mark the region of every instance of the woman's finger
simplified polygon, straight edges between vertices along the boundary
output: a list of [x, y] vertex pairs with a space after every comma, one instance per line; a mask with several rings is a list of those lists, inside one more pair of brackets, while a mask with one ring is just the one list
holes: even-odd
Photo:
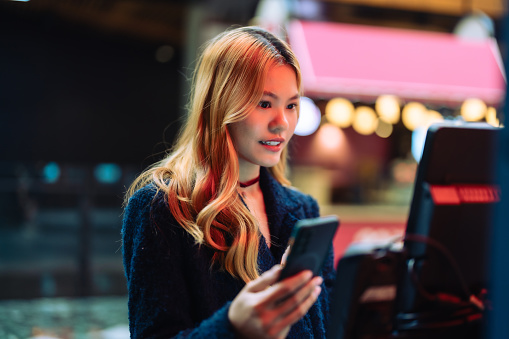
[[284, 266], [286, 264], [287, 258], [290, 252], [291, 248], [291, 246], [288, 246], [285, 251], [282, 257], [281, 262], [281, 266]]
[[286, 279], [275, 284], [271, 286], [261, 293], [260, 292], [260, 297], [264, 304], [272, 304], [272, 307], [274, 307], [278, 304], [292, 295], [302, 288], [312, 279], [313, 275], [311, 271], [307, 270]]
[[275, 265], [269, 270], [265, 272], [258, 278], [248, 283], [246, 287], [248, 291], [254, 293], [259, 292], [264, 290], [268, 287], [276, 282], [279, 276], [281, 269], [281, 265]]
[[283, 337], [289, 332], [289, 327], [305, 315], [316, 299], [313, 294], [315, 287], [323, 282], [321, 277], [312, 278], [312, 271], [304, 271], [283, 281], [277, 282], [281, 270], [280, 266], [275, 266], [255, 280], [249, 283], [245, 287], [233, 301], [228, 316], [236, 329], [249, 328], [250, 330], [242, 331], [246, 334], [251, 332], [256, 333], [264, 333], [271, 338], [278, 338]]
[[321, 287], [316, 285], [310, 294], [309, 294], [303, 302], [297, 305], [294, 305], [286, 315], [273, 323], [273, 329], [276, 333], [283, 330], [288, 327], [295, 323], [305, 315], [316, 301], [318, 297], [321, 292]]
[[323, 278], [319, 277], [315, 277], [303, 287], [295, 293], [283, 301], [279, 303], [276, 309], [277, 313], [282, 317], [284, 317], [290, 313], [296, 308], [301, 306], [307, 299], [308, 301], [309, 296], [315, 292], [317, 287], [319, 288], [323, 281]]

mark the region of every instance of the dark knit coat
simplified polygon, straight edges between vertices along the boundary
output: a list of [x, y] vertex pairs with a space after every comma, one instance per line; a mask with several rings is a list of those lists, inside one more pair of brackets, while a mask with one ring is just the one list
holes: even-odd
[[[214, 253], [209, 247], [196, 245], [193, 238], [175, 221], [166, 204], [163, 193], [158, 193], [152, 184], [139, 190], [131, 197], [125, 210], [122, 229], [124, 267], [127, 280], [128, 294], [129, 325], [132, 338], [235, 338], [233, 328], [227, 316], [230, 303], [243, 287], [245, 283], [226, 272], [211, 267], [211, 260]], [[272, 244], [270, 250], [262, 238], [259, 247], [258, 264], [261, 273], [267, 271], [275, 264], [279, 264], [296, 221], [305, 218], [315, 217], [319, 216], [318, 205], [314, 199], [293, 189], [283, 187], [271, 176], [267, 170], [262, 168], [260, 184], [264, 197]], [[322, 271], [324, 281], [321, 294], [304, 318], [292, 326], [288, 338], [325, 338], [329, 315], [329, 298], [334, 278], [332, 247], [331, 251]]]

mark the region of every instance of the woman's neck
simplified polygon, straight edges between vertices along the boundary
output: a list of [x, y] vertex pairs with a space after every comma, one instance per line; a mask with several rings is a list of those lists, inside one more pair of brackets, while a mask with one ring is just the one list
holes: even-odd
[[251, 164], [253, 166], [240, 166], [239, 171], [239, 183], [243, 183], [249, 186], [256, 183], [258, 181], [260, 174], [260, 166], [254, 166]]

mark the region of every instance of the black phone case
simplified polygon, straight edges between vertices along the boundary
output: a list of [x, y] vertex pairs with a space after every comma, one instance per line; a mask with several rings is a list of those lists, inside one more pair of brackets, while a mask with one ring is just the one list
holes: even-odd
[[335, 216], [327, 216], [316, 218], [299, 220], [296, 224], [289, 242], [290, 252], [284, 267], [280, 275], [279, 281], [283, 280], [296, 274], [304, 270], [311, 270], [314, 275], [318, 275], [329, 252], [334, 235], [339, 225], [339, 219]]

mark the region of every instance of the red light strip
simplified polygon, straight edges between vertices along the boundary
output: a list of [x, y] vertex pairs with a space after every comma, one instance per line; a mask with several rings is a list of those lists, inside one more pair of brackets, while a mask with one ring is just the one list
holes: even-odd
[[437, 205], [454, 205], [474, 203], [495, 203], [500, 201], [501, 195], [501, 190], [499, 186], [495, 185], [462, 185], [430, 185], [430, 190], [433, 201]]

